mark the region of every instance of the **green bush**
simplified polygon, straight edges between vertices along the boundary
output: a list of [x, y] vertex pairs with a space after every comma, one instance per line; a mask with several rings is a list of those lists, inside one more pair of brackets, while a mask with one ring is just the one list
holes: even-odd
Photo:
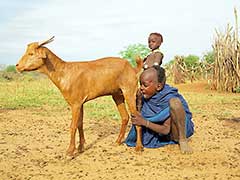
[[240, 93], [240, 87], [237, 87], [235, 90], [236, 93]]
[[184, 57], [184, 62], [185, 60], [186, 65], [188, 68], [192, 68], [193, 67], [194, 68], [198, 66], [199, 64], [199, 57], [194, 55], [189, 55], [186, 57]]
[[213, 51], [209, 51], [211, 52], [207, 52], [205, 55], [204, 53], [203, 60], [210, 64], [214, 63], [215, 59], [214, 58], [214, 52]]
[[15, 65], [9, 65], [9, 67], [8, 65], [4, 71], [7, 72], [17, 72], [16, 69]]
[[129, 46], [124, 49], [126, 50], [120, 51], [119, 55], [120, 54], [122, 58], [126, 59], [134, 66], [136, 66], [136, 64], [135, 60], [136, 56], [140, 56], [142, 59], [146, 57], [150, 52], [149, 48], [146, 46], [142, 44], [132, 44], [134, 45], [129, 45]]

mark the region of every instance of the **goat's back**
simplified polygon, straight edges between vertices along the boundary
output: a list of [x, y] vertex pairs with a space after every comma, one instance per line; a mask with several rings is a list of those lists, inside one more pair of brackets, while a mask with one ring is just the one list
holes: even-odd
[[118, 57], [107, 57], [103, 58], [95, 60], [90, 61], [74, 62], [79, 65], [83, 65], [90, 68], [90, 69], [95, 68], [100, 68], [104, 69], [105, 68], [107, 69], [111, 67], [113, 68], [114, 67], [118, 67], [118, 69], [123, 69], [125, 65], [126, 66], [130, 66], [131, 67], [130, 63], [126, 60]]
[[[114, 57], [108, 57], [92, 61], [78, 62], [68, 62], [65, 67], [70, 74], [71, 78], [67, 79], [73, 83], [70, 83], [73, 90], [79, 97], [81, 93], [88, 96], [87, 100], [92, 99], [98, 96], [108, 95], [111, 94], [124, 88], [124, 89], [135, 88], [137, 84], [137, 76], [135, 71], [128, 61], [120, 58]], [[77, 93], [76, 89], [79, 89]]]
[[69, 63], [74, 72], [75, 73], [80, 72], [80, 73], [84, 71], [85, 74], [88, 74], [92, 76], [96, 76], [99, 78], [101, 78], [101, 76], [110, 76], [113, 78], [115, 78], [115, 76], [123, 75], [127, 72], [129, 76], [134, 75], [134, 77], [136, 73], [135, 73], [134, 69], [127, 60], [121, 58], [115, 57], [105, 57], [107, 58], [103, 58], [91, 61], [79, 62], [75, 62]]

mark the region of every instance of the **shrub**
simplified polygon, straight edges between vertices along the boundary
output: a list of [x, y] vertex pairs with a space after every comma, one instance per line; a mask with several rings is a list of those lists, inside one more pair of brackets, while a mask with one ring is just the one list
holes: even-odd
[[211, 52], [206, 52], [208, 53], [204, 54], [203, 59], [205, 61], [209, 64], [210, 64], [214, 63], [215, 59], [214, 58], [214, 52], [213, 51], [209, 51]]
[[240, 87], [237, 87], [235, 90], [236, 93], [240, 93]]
[[198, 66], [199, 64], [199, 57], [194, 55], [189, 55], [186, 57], [184, 57], [184, 62], [185, 62], [187, 67], [190, 68], [194, 68]]
[[17, 72], [16, 69], [15, 65], [9, 65], [9, 67], [8, 65], [4, 71], [7, 72]]
[[140, 56], [142, 59], [146, 57], [149, 53], [150, 51], [148, 47], [142, 44], [132, 44], [134, 45], [129, 45], [129, 46], [124, 49], [126, 50], [120, 51], [119, 55], [120, 54], [122, 58], [126, 59], [134, 66], [136, 66], [136, 64], [135, 60], [136, 56]]

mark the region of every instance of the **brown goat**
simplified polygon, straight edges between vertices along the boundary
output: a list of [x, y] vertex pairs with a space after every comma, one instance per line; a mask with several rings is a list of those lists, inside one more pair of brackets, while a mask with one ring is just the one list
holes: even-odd
[[[32, 71], [36, 70], [47, 75], [57, 87], [58, 87], [65, 99], [71, 107], [72, 113], [72, 120], [70, 128], [71, 139], [69, 147], [67, 151], [67, 155], [72, 156], [74, 155], [76, 149], [75, 144], [75, 136], [77, 128], [79, 132], [79, 142], [78, 151], [82, 153], [84, 146], [84, 141], [85, 143], [83, 128], [83, 104], [88, 101], [104, 95], [111, 95], [118, 108], [122, 121], [122, 123], [119, 135], [116, 141], [120, 145], [124, 137], [129, 117], [125, 104], [125, 99], [132, 114], [136, 114], [136, 95], [138, 78], [137, 73], [142, 69], [142, 60], [139, 58], [136, 59], [137, 64], [137, 68], [132, 68], [128, 61], [115, 57], [108, 57], [92, 61], [80, 62], [66, 62], [62, 60], [47, 48], [42, 46], [51, 42], [52, 42], [54, 37], [41, 43], [36, 42], [29, 44], [25, 53], [16, 65], [16, 69], [20, 72], [25, 71]], [[143, 149], [141, 138], [141, 127], [137, 127], [138, 134], [137, 141], [136, 151], [139, 151]]]

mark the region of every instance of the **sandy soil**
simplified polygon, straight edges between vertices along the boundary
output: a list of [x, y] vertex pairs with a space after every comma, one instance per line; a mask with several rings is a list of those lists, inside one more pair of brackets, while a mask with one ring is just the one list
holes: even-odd
[[[103, 119], [92, 119], [89, 117], [84, 118], [84, 128], [86, 141], [85, 152], [79, 155], [74, 160], [66, 160], [65, 154], [69, 141], [69, 129], [71, 115], [69, 110], [65, 109], [61, 111], [45, 107], [34, 109], [11, 110], [3, 109], [0, 110], [0, 180], [21, 179], [30, 180], [52, 179], [57, 180], [64, 179], [68, 180], [73, 179], [95, 180], [101, 179], [105, 180], [116, 179], [165, 179], [174, 180], [183, 179], [187, 180], [206, 179], [220, 179], [224, 180], [229, 179], [240, 179], [240, 123], [239, 119], [240, 115], [239, 110], [240, 105], [237, 103], [230, 104], [214, 105], [215, 104], [195, 105], [200, 109], [199, 112], [194, 114], [195, 130], [195, 135], [188, 140], [195, 153], [188, 155], [184, 155], [180, 153], [178, 145], [171, 145], [156, 149], [146, 149], [140, 154], [135, 153], [134, 149], [121, 145], [117, 147], [114, 143], [119, 133], [120, 122]], [[222, 109], [228, 109], [230, 112], [229, 118], [222, 118], [218, 115]], [[192, 91], [198, 92], [201, 88], [197, 86], [190, 89]], [[186, 85], [178, 87], [184, 91], [190, 88]], [[213, 95], [206, 90], [206, 96], [210, 97]], [[240, 96], [237, 96], [239, 101]]]

